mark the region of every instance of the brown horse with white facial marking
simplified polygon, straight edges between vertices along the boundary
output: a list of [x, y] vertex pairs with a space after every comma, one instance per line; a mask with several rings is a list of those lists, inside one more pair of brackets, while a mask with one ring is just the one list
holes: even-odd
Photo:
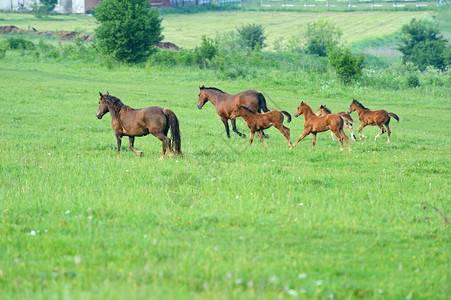
[[[342, 111], [337, 113], [339, 115], [344, 119], [344, 123], [343, 127], [347, 129], [350, 133], [352, 138], [356, 143], [357, 141], [353, 131], [353, 125], [354, 121], [350, 115], [346, 112]], [[316, 114], [318, 116], [325, 116], [333, 113], [326, 107], [326, 105], [321, 105], [318, 110]], [[332, 140], [334, 140], [334, 135], [332, 131], [331, 134]]]
[[268, 146], [263, 139], [262, 130], [270, 128], [272, 126], [276, 127], [282, 134], [285, 138], [287, 142], [289, 147], [291, 146], [290, 135], [290, 129], [283, 125], [284, 115], [288, 116], [288, 124], [291, 120], [291, 116], [288, 112], [284, 111], [279, 111], [273, 110], [263, 113], [258, 113], [245, 106], [237, 104], [235, 110], [232, 111], [231, 118], [235, 118], [241, 116], [245, 120], [250, 130], [249, 146], [252, 144], [255, 132], [257, 133], [261, 142], [268, 148]]
[[[259, 92], [252, 90], [243, 91], [237, 94], [228, 94], [217, 88], [201, 86], [203, 87], [199, 87], [200, 91], [197, 106], [200, 110], [208, 100], [216, 107], [216, 111], [224, 125], [228, 139], [230, 136], [228, 121], [230, 118], [232, 126], [232, 130], [241, 137], [246, 137], [246, 135], [238, 131], [236, 127], [236, 122], [235, 118], [231, 117], [232, 111], [236, 109], [237, 104], [245, 106], [252, 110], [260, 113], [262, 111], [267, 112], [269, 111], [266, 105], [265, 97]], [[264, 135], [267, 139], [270, 136]]]
[[295, 114], [295, 118], [303, 114], [305, 119], [304, 127], [304, 131], [298, 139], [290, 148], [291, 149], [295, 147], [297, 143], [301, 141], [304, 137], [311, 133], [313, 134], [312, 144], [314, 149], [316, 142], [316, 137], [317, 133], [326, 131], [330, 129], [334, 133], [338, 139], [340, 143], [340, 150], [343, 151], [343, 139], [346, 142], [349, 153], [351, 150], [348, 139], [346, 135], [343, 130], [343, 118], [337, 114], [332, 114], [320, 117], [314, 114], [311, 108], [307, 104], [302, 101], [300, 105], [299, 105]]
[[[99, 92], [100, 96], [98, 109], [96, 115], [99, 120], [108, 112], [112, 115], [112, 126], [114, 130], [117, 141], [117, 157], [120, 157], [120, 151], [122, 136], [129, 136], [129, 147], [137, 156], [142, 156], [142, 152], [138, 151], [134, 149], [134, 140], [136, 136], [144, 136], [150, 133], [162, 141], [163, 150], [160, 159], [162, 161], [167, 150], [168, 152], [168, 157], [173, 157], [173, 146], [177, 155], [181, 155], [181, 139], [178, 119], [174, 113], [169, 109], [165, 109], [155, 106], [139, 109], [132, 109], [130, 106], [124, 105], [120, 99], [107, 93], [103, 94]], [[172, 135], [172, 145], [170, 140], [167, 136], [169, 129], [171, 129]]]
[[[391, 132], [389, 125], [391, 118], [392, 117], [396, 119], [399, 123], [399, 118], [396, 114], [387, 112], [386, 110], [381, 110], [373, 111], [369, 109], [364, 107], [361, 103], [354, 99], [351, 104], [348, 113], [350, 114], [355, 111], [357, 111], [361, 124], [358, 129], [360, 140], [362, 137], [367, 138], [367, 137], [363, 135], [362, 130], [365, 126], [370, 125], [377, 126], [381, 129], [381, 133], [376, 135], [374, 141], [384, 133], [387, 132], [388, 137], [387, 141], [390, 142], [390, 138]], [[387, 129], [385, 131], [384, 125]]]

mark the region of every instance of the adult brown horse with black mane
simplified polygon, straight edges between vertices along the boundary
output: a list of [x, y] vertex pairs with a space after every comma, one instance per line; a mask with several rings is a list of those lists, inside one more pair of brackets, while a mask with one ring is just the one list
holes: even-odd
[[[336, 113], [342, 117], [346, 117], [344, 119], [344, 128], [345, 128], [350, 132], [351, 136], [352, 139], [356, 142], [357, 142], [353, 129], [353, 124], [354, 120], [352, 118], [347, 112], [341, 111], [341, 112]], [[319, 116], [323, 116], [327, 115], [332, 114], [331, 110], [324, 105], [321, 105], [317, 111], [316, 115]], [[334, 140], [334, 136], [333, 132], [331, 132], [332, 140]]]
[[273, 126], [277, 128], [282, 134], [285, 138], [287, 142], [289, 147], [291, 146], [290, 135], [290, 129], [284, 126], [283, 127], [284, 115], [288, 116], [288, 124], [291, 120], [291, 116], [288, 112], [284, 111], [279, 111], [273, 110], [263, 113], [258, 113], [247, 107], [242, 105], [236, 104], [235, 108], [232, 112], [230, 116], [233, 119], [240, 116], [244, 119], [248, 126], [250, 130], [249, 146], [252, 144], [255, 132], [257, 133], [261, 142], [268, 148], [268, 146], [263, 139], [262, 131]]
[[228, 139], [230, 136], [228, 121], [230, 118], [232, 126], [232, 130], [241, 137], [246, 137], [246, 135], [238, 131], [236, 127], [236, 119], [231, 117], [232, 111], [236, 109], [237, 104], [245, 106], [252, 110], [260, 113], [262, 111], [267, 112], [269, 111], [266, 105], [265, 97], [259, 92], [252, 90], [248, 90], [235, 94], [228, 94], [215, 87], [209, 87], [201, 86], [197, 106], [200, 110], [208, 100], [216, 107], [216, 111], [224, 124]]
[[305, 119], [304, 127], [304, 131], [298, 139], [290, 148], [291, 149], [295, 147], [297, 143], [301, 141], [304, 137], [311, 133], [313, 134], [312, 144], [314, 149], [316, 142], [316, 137], [317, 133], [326, 131], [330, 129], [334, 133], [338, 139], [340, 143], [340, 150], [343, 151], [343, 139], [346, 142], [349, 153], [351, 150], [348, 139], [346, 135], [343, 130], [343, 121], [347, 117], [342, 117], [337, 114], [331, 114], [324, 116], [316, 116], [308, 104], [303, 102], [299, 105], [295, 114], [295, 118], [303, 114]]
[[[361, 103], [354, 99], [353, 100], [348, 111], [349, 115], [350, 114], [355, 111], [357, 111], [361, 124], [358, 129], [360, 140], [362, 137], [367, 138], [367, 137], [363, 135], [362, 130], [365, 126], [370, 125], [377, 126], [381, 129], [381, 133], [376, 135], [374, 141], [384, 133], [387, 132], [388, 137], [387, 141], [390, 142], [390, 138], [391, 132], [389, 125], [391, 118], [392, 117], [399, 121], [399, 117], [396, 114], [387, 112], [386, 110], [379, 110], [373, 111], [369, 109], [364, 107]], [[384, 125], [387, 129], [385, 131]]]
[[[169, 109], [165, 109], [155, 106], [139, 109], [134, 109], [122, 103], [120, 99], [107, 93], [103, 94], [99, 92], [100, 96], [98, 109], [96, 115], [99, 120], [108, 112], [112, 115], [112, 126], [114, 130], [117, 141], [117, 157], [120, 157], [120, 151], [122, 136], [129, 136], [129, 147], [137, 156], [142, 156], [142, 152], [138, 151], [134, 149], [134, 141], [135, 137], [145, 136], [150, 133], [162, 141], [163, 150], [159, 160], [164, 158], [166, 151], [168, 151], [168, 157], [173, 157], [173, 146], [177, 155], [181, 155], [181, 139], [178, 119], [174, 113]], [[167, 136], [169, 129], [171, 129], [172, 137], [172, 142]]]

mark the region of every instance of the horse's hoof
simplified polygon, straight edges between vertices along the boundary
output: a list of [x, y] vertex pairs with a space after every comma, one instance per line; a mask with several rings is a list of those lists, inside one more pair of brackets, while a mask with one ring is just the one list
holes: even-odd
[[138, 153], [137, 151], [137, 156], [142, 157], [144, 156], [143, 152], [139, 151]]
[[244, 134], [240, 134], [242, 135], [240, 137], [244, 138], [248, 137]]
[[269, 139], [270, 137], [267, 133], [266, 135], [265, 133], [264, 138]]

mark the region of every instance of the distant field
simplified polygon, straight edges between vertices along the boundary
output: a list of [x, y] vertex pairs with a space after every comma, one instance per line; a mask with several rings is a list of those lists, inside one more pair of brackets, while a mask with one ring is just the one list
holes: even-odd
[[[382, 11], [374, 12], [331, 12], [323, 13], [266, 11], [262, 12], [252, 11], [227, 11], [223, 12], [210, 12], [184, 15], [172, 14], [163, 16], [163, 28], [164, 41], [172, 42], [182, 48], [193, 48], [200, 44], [202, 34], [213, 37], [218, 33], [235, 29], [242, 25], [252, 23], [263, 24], [267, 35], [267, 44], [269, 49], [273, 48], [274, 41], [279, 38], [287, 39], [301, 34], [304, 26], [308, 23], [321, 19], [332, 20], [343, 32], [342, 40], [349, 43], [383, 36], [395, 32], [412, 19], [431, 15], [435, 12], [415, 12], [411, 11], [399, 12]], [[0, 13], [0, 25], [14, 25], [25, 30], [29, 25], [41, 31], [50, 30], [75, 30], [92, 33], [96, 25], [94, 17], [88, 16], [52, 16], [47, 19], [38, 19], [31, 15]]]

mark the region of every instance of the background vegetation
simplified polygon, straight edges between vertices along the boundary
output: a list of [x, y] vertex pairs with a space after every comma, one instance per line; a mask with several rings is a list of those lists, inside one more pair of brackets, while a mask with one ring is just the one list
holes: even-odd
[[[180, 52], [160, 51], [145, 63], [131, 66], [101, 59], [94, 44], [80, 41], [64, 42], [48, 37], [5, 35], [0, 43], [5, 55], [0, 61], [0, 237], [0, 299], [82, 298], [141, 299], [151, 295], [156, 298], [337, 299], [347, 298], [444, 299], [449, 295], [449, 208], [450, 182], [449, 162], [450, 132], [445, 117], [450, 110], [451, 83], [449, 73], [427, 68], [422, 73], [412, 64], [401, 64], [401, 57], [386, 50], [397, 42], [396, 32], [413, 17], [420, 18], [425, 13], [401, 12], [382, 24], [373, 20], [386, 15], [358, 13], [346, 14], [348, 21], [365, 17], [369, 24], [376, 22], [380, 32], [367, 35], [341, 27], [345, 19], [341, 13], [284, 15], [273, 12], [273, 21], [283, 24], [283, 15], [294, 29], [299, 20], [338, 18], [331, 20], [344, 32], [340, 40], [355, 51], [366, 54], [367, 63], [359, 79], [348, 84], [341, 83], [325, 57], [312, 56], [282, 44], [279, 51], [240, 52], [234, 46], [235, 33], [213, 28], [229, 28], [230, 21], [243, 15], [230, 13], [225, 19], [208, 12], [196, 17], [204, 23], [191, 33], [192, 46], [174, 41], [184, 48]], [[333, 111], [346, 110], [354, 97], [373, 110], [383, 108], [400, 116], [401, 122], [392, 122], [392, 143], [386, 144], [384, 135], [375, 144], [372, 139], [379, 131], [375, 127], [363, 129], [370, 139], [351, 144], [353, 153], [340, 152], [337, 142], [332, 142], [329, 133], [319, 134], [316, 149], [312, 152], [310, 136], [290, 152], [278, 130], [270, 129], [269, 150], [256, 141], [249, 149], [247, 140], [233, 136], [226, 139], [223, 126], [210, 103], [199, 111], [196, 106], [199, 85], [214, 86], [233, 93], [252, 88], [264, 93], [270, 108], [293, 112], [302, 99], [315, 109], [324, 103]], [[134, 146], [146, 154], [143, 158], [136, 157], [124, 146], [121, 159], [115, 159], [115, 140], [108, 115], [101, 122], [95, 118], [99, 91], [108, 91], [135, 108], [156, 105], [171, 108], [181, 120], [183, 158], [157, 162], [162, 144], [153, 137], [138, 138]], [[35, 19], [44, 28], [88, 29], [92, 20], [84, 16], [51, 16], [47, 20]], [[164, 25], [163, 34], [185, 31], [193, 15], [179, 15]], [[268, 45], [287, 36], [285, 31], [259, 21], [264, 27]], [[207, 49], [216, 48], [218, 52], [204, 68], [199, 68], [198, 56], [204, 40]], [[301, 116], [289, 124], [293, 141], [301, 134], [304, 123]], [[15, 25], [16, 14], [0, 14], [1, 25]], [[238, 128], [246, 132], [244, 121], [238, 119]]]

